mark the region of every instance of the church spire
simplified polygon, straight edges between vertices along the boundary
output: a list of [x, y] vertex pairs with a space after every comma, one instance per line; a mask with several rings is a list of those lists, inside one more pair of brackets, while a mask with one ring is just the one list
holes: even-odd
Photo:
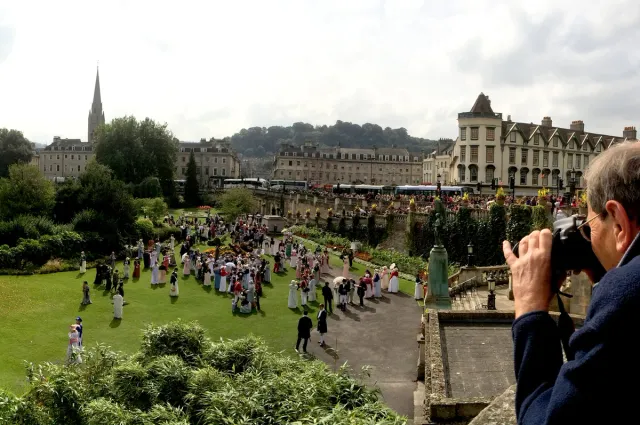
[[99, 73], [99, 69], [96, 70], [96, 76], [93, 99], [91, 107], [88, 118], [88, 142], [92, 142], [94, 137], [94, 133], [97, 127], [104, 124], [105, 122], [104, 112], [102, 108], [101, 93], [100, 88]]

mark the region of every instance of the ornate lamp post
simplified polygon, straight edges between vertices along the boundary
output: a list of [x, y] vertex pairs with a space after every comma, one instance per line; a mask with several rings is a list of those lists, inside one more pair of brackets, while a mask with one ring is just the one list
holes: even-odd
[[487, 279], [489, 294], [488, 293], [487, 308], [489, 310], [496, 310], [495, 299], [495, 279], [491, 273]]
[[437, 177], [437, 185], [436, 194], [439, 198], [441, 194], [441, 183], [440, 178], [441, 180], [441, 176], [438, 172]]
[[473, 261], [473, 253], [474, 247], [472, 243], [473, 242], [470, 242], [467, 247], [467, 255], [468, 253], [467, 260], [467, 265], [468, 267], [472, 267], [474, 266]]
[[576, 183], [576, 173], [574, 168], [572, 168], [570, 175], [570, 193], [571, 193], [570, 197], [570, 201], [572, 202], [575, 195]]

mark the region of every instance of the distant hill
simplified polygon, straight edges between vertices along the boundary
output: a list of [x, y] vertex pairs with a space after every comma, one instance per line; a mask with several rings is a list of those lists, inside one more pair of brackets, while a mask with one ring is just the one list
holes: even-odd
[[[342, 147], [376, 147], [380, 148], [393, 147], [405, 148], [413, 152], [432, 152], [438, 148], [438, 141], [414, 137], [410, 136], [405, 128], [392, 129], [388, 127], [384, 129], [378, 125], [369, 123], [360, 125], [338, 120], [334, 125], [313, 126], [312, 124], [298, 122], [288, 126], [254, 127], [243, 129], [228, 139], [231, 143], [231, 147], [237, 152], [242, 154], [246, 157], [260, 157], [269, 156], [279, 151], [280, 143], [291, 143], [299, 146], [308, 140], [328, 147], [340, 145]], [[447, 150], [454, 142], [449, 139], [442, 139], [440, 145], [440, 150]]]

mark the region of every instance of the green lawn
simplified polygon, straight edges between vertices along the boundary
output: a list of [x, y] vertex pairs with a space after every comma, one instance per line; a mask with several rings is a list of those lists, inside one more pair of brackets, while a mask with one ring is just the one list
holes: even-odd
[[[124, 307], [123, 321], [117, 322], [112, 321], [112, 306], [109, 295], [93, 288], [95, 269], [91, 269], [83, 276], [76, 272], [68, 272], [45, 275], [23, 276], [0, 276], [0, 308], [4, 323], [0, 330], [0, 388], [6, 388], [19, 393], [24, 389], [25, 381], [24, 361], [37, 362], [47, 361], [62, 362], [65, 358], [68, 328], [78, 314], [83, 318], [85, 347], [100, 342], [126, 352], [135, 352], [139, 346], [142, 328], [151, 323], [162, 324], [175, 319], [198, 320], [207, 330], [211, 338], [233, 338], [252, 333], [264, 337], [273, 349], [284, 350], [291, 355], [296, 333], [297, 318], [302, 312], [287, 309], [288, 283], [295, 273], [288, 268], [287, 275], [272, 276], [273, 286], [264, 285], [264, 295], [261, 299], [262, 312], [249, 315], [232, 315], [230, 296], [218, 294], [215, 290], [208, 291], [192, 276], [185, 279], [180, 275], [180, 298], [170, 299], [168, 285], [152, 288], [150, 284], [150, 271], [143, 271], [140, 280], [125, 283], [125, 299], [129, 304]], [[94, 304], [80, 308], [82, 280], [88, 280], [92, 288], [91, 297]], [[412, 282], [400, 280], [400, 290], [412, 295], [414, 286]], [[356, 277], [364, 272], [363, 266], [354, 263], [353, 273]], [[331, 258], [332, 267], [341, 268], [342, 262], [336, 257]], [[310, 305], [312, 315], [318, 306]]]

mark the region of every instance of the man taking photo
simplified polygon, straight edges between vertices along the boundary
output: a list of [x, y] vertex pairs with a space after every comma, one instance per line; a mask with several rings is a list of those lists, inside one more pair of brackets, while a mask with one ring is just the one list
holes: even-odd
[[558, 282], [550, 282], [552, 235], [549, 230], [536, 231], [519, 241], [519, 258], [513, 252], [508, 241], [503, 244], [505, 258], [511, 270], [515, 308], [515, 320], [512, 327], [517, 385], [516, 412], [519, 424], [582, 424], [623, 424], [640, 423], [640, 415], [634, 407], [638, 401], [640, 369], [634, 343], [640, 324], [640, 223], [640, 142], [615, 145], [596, 157], [586, 174], [588, 217], [580, 229], [582, 236], [590, 242], [596, 256], [607, 271], [603, 278], [593, 286], [591, 302], [582, 328], [573, 333], [569, 345], [576, 358], [564, 364], [558, 327], [547, 311]]

